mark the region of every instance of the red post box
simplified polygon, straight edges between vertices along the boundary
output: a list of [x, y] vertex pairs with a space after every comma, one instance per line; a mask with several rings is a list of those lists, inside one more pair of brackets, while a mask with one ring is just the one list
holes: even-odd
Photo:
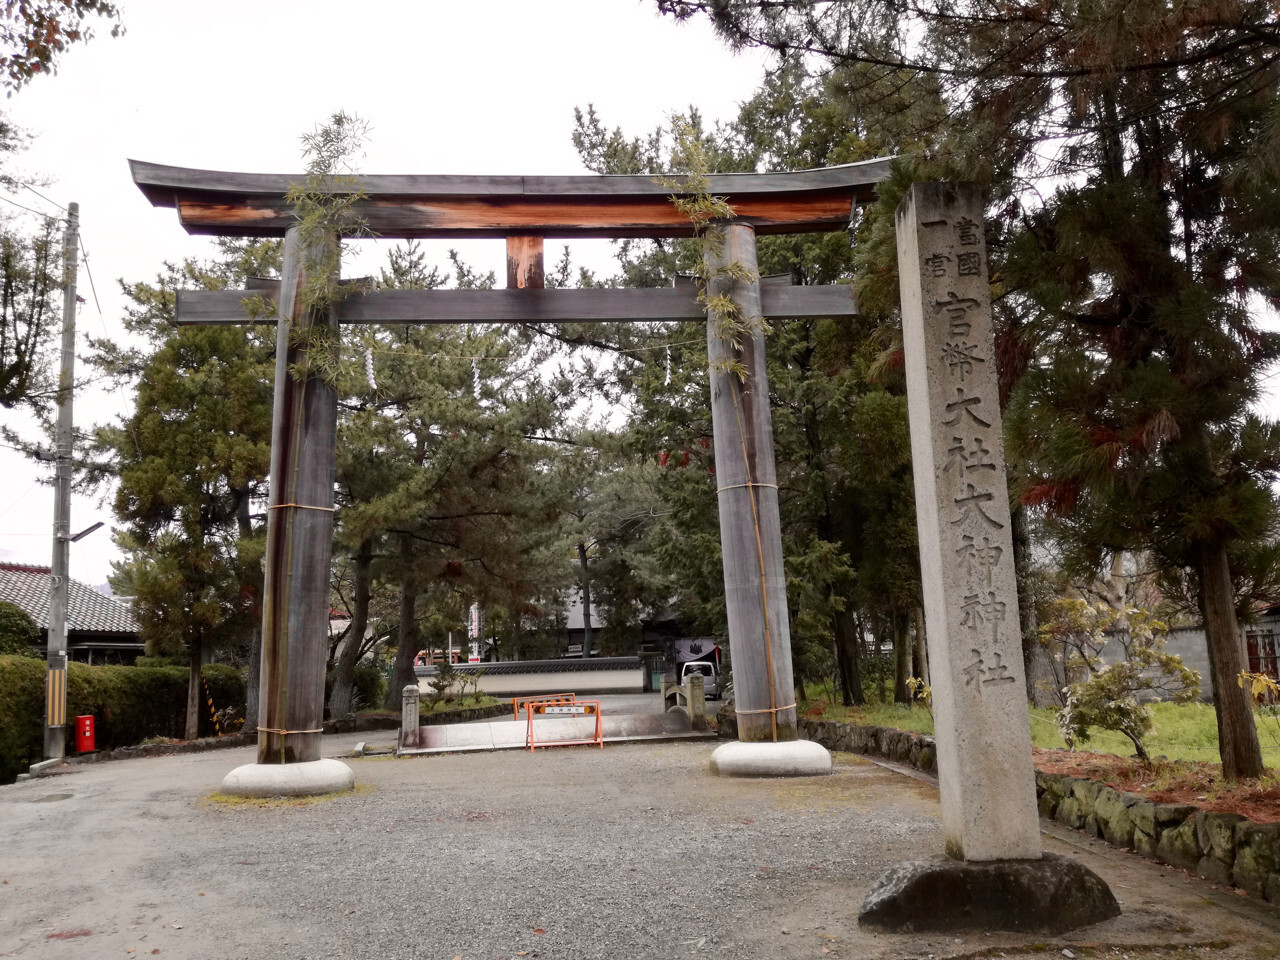
[[78, 753], [91, 752], [95, 750], [95, 736], [94, 717], [90, 715], [75, 717], [75, 732], [76, 748]]

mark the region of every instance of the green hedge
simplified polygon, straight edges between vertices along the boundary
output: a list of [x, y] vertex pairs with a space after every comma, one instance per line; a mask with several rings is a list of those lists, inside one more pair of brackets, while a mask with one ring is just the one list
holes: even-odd
[[[136, 744], [150, 737], [179, 737], [183, 734], [187, 689], [187, 670], [180, 667], [89, 666], [75, 662], [68, 665], [67, 756], [74, 755], [74, 717], [84, 715], [94, 715], [96, 748], [101, 751]], [[44, 660], [0, 655], [0, 783], [8, 783], [43, 755], [44, 690], [46, 666]], [[207, 691], [217, 709], [233, 704], [244, 709], [244, 682], [233, 668], [212, 664], [203, 669]], [[213, 726], [202, 690], [200, 735], [211, 735]]]

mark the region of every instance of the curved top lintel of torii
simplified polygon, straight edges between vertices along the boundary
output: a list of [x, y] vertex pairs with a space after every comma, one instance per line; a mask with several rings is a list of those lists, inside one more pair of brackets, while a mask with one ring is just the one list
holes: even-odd
[[[690, 235], [691, 223], [669, 200], [674, 191], [646, 175], [611, 176], [363, 175], [352, 185], [336, 184], [335, 193], [359, 191], [364, 195], [356, 208], [374, 234], [387, 238], [473, 238], [529, 235], [556, 238], [658, 238]], [[710, 193], [726, 197], [740, 222], [750, 224], [760, 234], [833, 231], [847, 227], [854, 207], [874, 200], [874, 186], [889, 174], [890, 157], [850, 164], [790, 172], [713, 174], [708, 177]], [[130, 160], [133, 181], [154, 206], [177, 209], [181, 225], [191, 234], [234, 236], [282, 236], [295, 219], [284, 194], [305, 175], [236, 173], [167, 166]]]

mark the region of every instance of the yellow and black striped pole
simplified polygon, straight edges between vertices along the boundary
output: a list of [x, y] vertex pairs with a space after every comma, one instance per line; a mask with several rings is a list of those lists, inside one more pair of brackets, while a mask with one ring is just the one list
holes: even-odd
[[65, 752], [65, 734], [67, 695], [67, 660], [65, 655], [60, 656], [50, 655], [48, 662], [46, 685], [46, 714], [45, 757], [51, 759], [63, 757]]
[[215, 736], [222, 737], [222, 732], [220, 724], [208, 686], [207, 681], [201, 672], [201, 681], [204, 691], [208, 708], [214, 728]]

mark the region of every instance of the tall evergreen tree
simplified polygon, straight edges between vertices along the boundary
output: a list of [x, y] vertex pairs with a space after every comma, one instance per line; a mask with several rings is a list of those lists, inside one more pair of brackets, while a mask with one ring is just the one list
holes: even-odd
[[56, 394], [53, 345], [61, 318], [62, 271], [60, 237], [57, 220], [45, 220], [35, 235], [26, 235], [13, 228], [0, 229], [0, 406], [8, 408], [26, 404], [37, 410], [45, 409]]
[[[471, 599], [523, 613], [538, 585], [548, 578], [545, 546], [555, 538], [559, 507], [543, 479], [551, 452], [543, 438], [554, 433], [573, 394], [569, 383], [545, 382], [537, 353], [521, 353], [522, 334], [499, 326], [406, 325], [362, 328], [350, 342], [340, 392], [352, 398], [344, 415], [343, 442], [378, 476], [341, 511], [341, 537], [353, 547], [369, 541], [386, 543], [381, 575], [400, 582], [399, 635], [387, 703], [396, 708], [404, 685], [415, 682], [413, 666], [421, 641], [438, 642], [450, 628], [461, 631], [464, 610]], [[452, 276], [426, 269], [413, 248], [398, 253], [381, 280], [388, 286], [440, 286], [446, 281], [463, 288], [492, 286], [493, 276], [478, 276], [455, 258]]]
[[246, 277], [267, 275], [279, 262], [278, 243], [223, 243], [223, 260], [167, 265], [156, 282], [127, 285], [126, 329], [144, 341], [142, 346], [126, 347], [99, 341], [96, 365], [125, 383], [136, 383], [135, 409], [94, 434], [87, 480], [91, 485], [116, 479], [115, 513], [124, 526], [117, 540], [126, 554], [140, 633], [149, 653], [186, 656], [191, 667], [185, 735], [195, 737], [198, 724], [200, 668], [212, 652], [233, 649], [250, 652], [250, 687], [256, 690], [256, 652], [260, 617], [264, 523], [254, 505], [263, 499], [269, 456], [274, 330], [249, 326], [174, 326], [175, 292], [179, 289], [216, 289], [242, 285]]
[[[825, 677], [834, 665], [847, 703], [861, 702], [860, 652], [863, 630], [895, 637], [906, 658], [899, 661], [897, 691], [904, 698], [912, 663], [909, 625], [920, 596], [902, 384], [884, 380], [879, 359], [883, 310], [853, 320], [778, 322], [766, 342], [796, 671], [804, 680]], [[723, 595], [710, 440], [704, 334], [690, 325], [648, 332], [652, 350], [624, 350], [615, 368], [625, 390], [635, 392], [632, 443], [661, 463], [658, 488], [668, 509], [655, 522], [651, 547], [671, 576], [677, 607], [695, 629], [723, 633]], [[901, 78], [867, 81], [856, 67], [810, 77], [796, 60], [772, 70], [733, 122], [707, 133], [693, 116], [690, 125], [716, 170], [788, 170], [863, 159], [886, 152], [895, 138], [908, 136], [941, 113], [934, 84]], [[757, 248], [762, 274], [783, 274], [793, 283], [829, 283], [850, 279], [856, 256], [846, 233], [761, 239]], [[637, 173], [661, 169], [671, 162], [663, 132], [629, 139], [619, 131], [608, 131], [596, 113], [580, 112], [575, 141], [586, 164], [601, 173]], [[619, 284], [655, 285], [693, 271], [697, 251], [684, 242], [621, 245]]]
[[1252, 0], [1191, 4], [1119, 0], [1083, 5], [1060, 2], [1013, 8], [987, 0], [896, 5], [877, 0], [787, 3], [658, 1], [679, 18], [705, 12], [731, 42], [798, 51], [881, 75], [933, 76], [952, 107], [944, 170], [990, 184], [993, 273], [1005, 325], [1006, 373], [1028, 371], [1014, 408], [1025, 426], [1013, 437], [1031, 475], [1024, 498], [1059, 515], [1075, 546], [1098, 565], [1114, 550], [1144, 548], [1164, 561], [1166, 572], [1189, 571], [1186, 586], [1204, 621], [1212, 658], [1223, 770], [1230, 777], [1259, 775], [1262, 762], [1247, 698], [1234, 679], [1244, 664], [1236, 604], [1244, 599], [1241, 556], [1257, 553], [1273, 532], [1277, 431], [1249, 415], [1263, 368], [1280, 353], [1275, 337], [1258, 328], [1258, 303], [1280, 304], [1280, 96], [1280, 30], [1273, 4]]

